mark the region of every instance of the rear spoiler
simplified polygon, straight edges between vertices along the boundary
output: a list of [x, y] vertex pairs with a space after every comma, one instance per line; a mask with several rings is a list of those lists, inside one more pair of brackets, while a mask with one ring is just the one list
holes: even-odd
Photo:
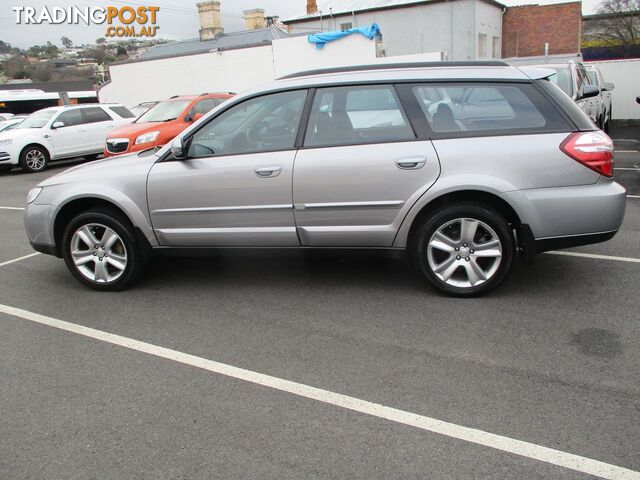
[[541, 67], [518, 66], [520, 67], [516, 67], [528, 77], [533, 80], [545, 79], [557, 73], [555, 70]]

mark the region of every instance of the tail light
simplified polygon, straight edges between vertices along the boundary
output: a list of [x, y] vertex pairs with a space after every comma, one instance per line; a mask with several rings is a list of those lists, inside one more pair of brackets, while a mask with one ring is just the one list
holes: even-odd
[[560, 150], [568, 156], [600, 174], [609, 177], [613, 177], [613, 170], [614, 146], [612, 141], [608, 135], [601, 131], [593, 131], [589, 132], [575, 132], [569, 135], [560, 145]]

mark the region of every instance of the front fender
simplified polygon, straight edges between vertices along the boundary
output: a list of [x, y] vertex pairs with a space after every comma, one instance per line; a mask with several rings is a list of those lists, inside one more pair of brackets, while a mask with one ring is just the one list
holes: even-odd
[[48, 187], [52, 190], [60, 190], [48, 192], [47, 198], [39, 199], [38, 203], [45, 202], [54, 206], [51, 210], [51, 221], [48, 222], [50, 231], [49, 232], [50, 238], [54, 239], [54, 231], [55, 220], [62, 209], [67, 205], [74, 201], [81, 199], [99, 199], [112, 204], [122, 210], [134, 226], [140, 229], [142, 233], [152, 246], [157, 246], [158, 244], [150, 222], [146, 213], [147, 211], [146, 200], [144, 205], [139, 205], [123, 192], [112, 187], [106, 186], [102, 184], [98, 185], [89, 183], [84, 183], [75, 185], [65, 184], [64, 188]]

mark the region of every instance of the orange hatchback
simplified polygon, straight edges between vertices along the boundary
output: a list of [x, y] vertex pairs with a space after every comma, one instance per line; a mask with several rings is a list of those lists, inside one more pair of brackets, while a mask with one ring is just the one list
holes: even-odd
[[109, 132], [104, 151], [105, 156], [111, 156], [140, 151], [155, 147], [164, 145], [169, 142], [195, 121], [226, 100], [232, 97], [232, 93], [218, 93], [216, 94], [203, 94], [199, 96], [176, 96], [157, 104], [126, 127], [117, 128]]

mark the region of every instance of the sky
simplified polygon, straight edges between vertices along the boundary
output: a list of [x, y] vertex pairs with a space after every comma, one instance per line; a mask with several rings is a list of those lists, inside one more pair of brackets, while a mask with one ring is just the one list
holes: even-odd
[[[45, 3], [48, 7], [56, 7], [108, 5], [118, 6], [131, 5], [155, 5], [160, 7], [157, 24], [160, 28], [158, 32], [159, 37], [171, 40], [184, 40], [198, 37], [199, 25], [196, 4], [198, 0], [123, 0], [92, 1], [88, 0], [0, 0], [0, 39], [20, 48], [26, 48], [35, 44], [44, 44], [48, 41], [61, 46], [60, 37], [67, 36], [76, 44], [93, 43], [96, 39], [105, 35], [106, 26], [68, 25], [17, 25], [13, 6], [32, 6], [39, 12]], [[304, 14], [307, 0], [221, 0], [222, 22], [226, 32], [243, 30], [245, 23], [242, 17], [242, 11], [255, 8], [264, 8], [267, 15], [276, 15], [283, 19]], [[540, 4], [561, 3], [557, 0], [499, 0], [509, 6], [536, 3]], [[583, 14], [594, 13], [599, 0], [583, 0]], [[322, 0], [317, 3], [322, 7]]]

